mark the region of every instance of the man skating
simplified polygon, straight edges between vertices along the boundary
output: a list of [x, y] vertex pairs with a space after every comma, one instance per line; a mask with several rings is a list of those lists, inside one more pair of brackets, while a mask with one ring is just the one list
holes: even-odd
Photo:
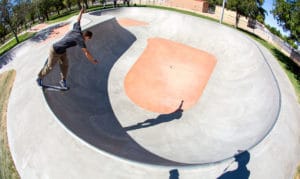
[[64, 88], [68, 88], [67, 85], [66, 81], [68, 69], [68, 60], [66, 52], [68, 48], [78, 45], [80, 47], [87, 58], [91, 63], [96, 64], [99, 62], [93, 58], [93, 57], [87, 49], [86, 46], [85, 42], [91, 39], [93, 34], [89, 31], [86, 31], [82, 33], [80, 23], [82, 15], [84, 11], [82, 8], [78, 16], [77, 21], [73, 26], [73, 29], [65, 35], [62, 39], [55, 43], [51, 46], [48, 59], [46, 63], [39, 73], [38, 76], [37, 82], [39, 86], [43, 86], [43, 79], [53, 68], [57, 62], [59, 62], [61, 73], [61, 78], [60, 85]]

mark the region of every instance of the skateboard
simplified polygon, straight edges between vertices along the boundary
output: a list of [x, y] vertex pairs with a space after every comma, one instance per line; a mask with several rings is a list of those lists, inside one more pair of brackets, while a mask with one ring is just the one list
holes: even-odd
[[42, 85], [43, 90], [56, 91], [68, 91], [70, 88], [69, 87], [65, 88], [60, 86], [52, 85]]

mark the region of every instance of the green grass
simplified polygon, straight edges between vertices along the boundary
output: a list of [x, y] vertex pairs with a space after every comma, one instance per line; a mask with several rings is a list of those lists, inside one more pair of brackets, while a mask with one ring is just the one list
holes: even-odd
[[64, 21], [67, 20], [75, 15], [76, 15], [80, 12], [77, 10], [73, 10], [68, 12], [67, 12], [60, 15], [56, 15], [49, 18], [49, 21], [46, 21], [46, 23], [51, 24]]
[[[8, 51], [14, 47], [18, 44], [16, 40], [17, 39], [14, 39], [12, 40], [0, 48], [0, 56], [4, 54], [4, 53]], [[23, 34], [18, 36], [20, 43], [30, 38], [36, 34], [34, 33], [27, 32]]]
[[98, 6], [94, 6], [88, 9], [87, 8], [87, 12], [90, 12], [99, 10], [112, 8], [114, 6], [111, 4], [106, 5], [103, 9], [103, 6], [102, 5]]
[[7, 179], [16, 179], [20, 178], [20, 177], [14, 165], [11, 155], [8, 143], [7, 132], [6, 118], [7, 106], [10, 93], [15, 77], [16, 73], [13, 69], [12, 70], [1, 74], [0, 75], [0, 92], [1, 90], [0, 97], [0, 178]]
[[297, 168], [296, 175], [295, 173], [294, 179], [300, 179], [300, 163]]

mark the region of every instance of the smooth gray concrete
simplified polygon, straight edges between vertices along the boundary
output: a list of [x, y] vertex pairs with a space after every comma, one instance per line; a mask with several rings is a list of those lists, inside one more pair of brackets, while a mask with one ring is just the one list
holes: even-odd
[[[13, 61], [0, 70], [2, 71], [13, 68], [17, 70], [17, 78], [9, 101], [8, 116], [8, 135], [13, 157], [22, 178], [168, 178], [170, 169], [177, 168], [181, 178], [216, 178], [224, 173], [224, 169], [235, 170], [236, 163], [231, 164], [233, 155], [239, 150], [246, 150], [250, 152], [250, 161], [247, 166], [251, 178], [291, 178], [300, 159], [300, 110], [291, 84], [273, 56], [263, 47], [237, 31], [209, 21], [172, 12], [143, 8], [124, 8], [84, 16], [83, 27], [94, 32], [94, 38], [88, 44], [88, 49], [101, 61], [96, 67], [87, 61], [79, 49], [73, 48], [67, 53], [71, 59], [69, 78], [71, 90], [65, 93], [45, 92], [44, 97], [42, 92], [35, 84], [36, 75], [46, 59], [50, 43], [40, 44], [34, 39], [9, 54]], [[149, 112], [137, 106], [124, 94], [124, 77], [146, 47], [147, 39], [152, 37], [161, 37], [188, 45], [208, 52], [216, 56], [217, 64], [202, 96], [194, 107], [183, 112], [180, 120], [176, 120], [145, 128], [125, 132], [126, 127], [151, 119], [157, 118], [160, 114]], [[135, 27], [120, 27], [115, 19], [124, 17], [147, 22], [150, 25]], [[54, 84], [58, 79], [58, 72], [56, 68], [46, 81]]]

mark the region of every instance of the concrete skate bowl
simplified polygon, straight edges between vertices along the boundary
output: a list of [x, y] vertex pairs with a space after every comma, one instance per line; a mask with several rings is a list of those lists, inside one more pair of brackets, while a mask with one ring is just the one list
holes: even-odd
[[[123, 8], [109, 11], [92, 13], [84, 18], [97, 19], [106, 18], [105, 21], [82, 27], [92, 31], [94, 35], [87, 45], [93, 55], [101, 60], [99, 64], [93, 65], [87, 61], [80, 49], [76, 47], [69, 50], [68, 55], [70, 59], [68, 81], [71, 90], [63, 93], [46, 91], [44, 95], [52, 111], [65, 127], [82, 141], [92, 146], [101, 152], [119, 158], [140, 163], [164, 166], [183, 166], [207, 164], [223, 161], [230, 158], [237, 153], [237, 150], [249, 150], [254, 147], [267, 136], [275, 124], [280, 110], [280, 93], [277, 82], [264, 54], [258, 45], [240, 32], [216, 23], [190, 16], [168, 11], [143, 8]], [[126, 79], [153, 39], [162, 39], [206, 52], [213, 55], [216, 59], [216, 63], [203, 90], [194, 104], [188, 106], [189, 99], [176, 99], [177, 105], [172, 112], [162, 113], [152, 111], [136, 102], [127, 92]], [[56, 83], [59, 79], [57, 66], [54, 71], [44, 80], [48, 83]], [[129, 19], [140, 22], [146, 22], [142, 25], [130, 26], [120, 25], [121, 19]], [[185, 81], [184, 88], [191, 89], [184, 78], [163, 80], [163, 84], [168, 84], [172, 81]], [[166, 105], [174, 95], [170, 91], [165, 99], [158, 99]], [[168, 70], [183, 69], [168, 63]], [[189, 63], [185, 63], [183, 68], [193, 75], [193, 70], [189, 70]], [[181, 86], [173, 86], [169, 90], [181, 91]], [[176, 110], [182, 100], [184, 101], [180, 111]], [[154, 102], [158, 96], [149, 96]], [[165, 79], [160, 73], [156, 78]], [[150, 73], [146, 70], [140, 68], [143, 73]], [[159, 88], [154, 85], [149, 91]], [[146, 68], [156, 68], [152, 66], [144, 66]], [[198, 81], [190, 81], [190, 83], [198, 83]], [[152, 123], [147, 127], [146, 123]], [[158, 74], [150, 74], [154, 76]]]

